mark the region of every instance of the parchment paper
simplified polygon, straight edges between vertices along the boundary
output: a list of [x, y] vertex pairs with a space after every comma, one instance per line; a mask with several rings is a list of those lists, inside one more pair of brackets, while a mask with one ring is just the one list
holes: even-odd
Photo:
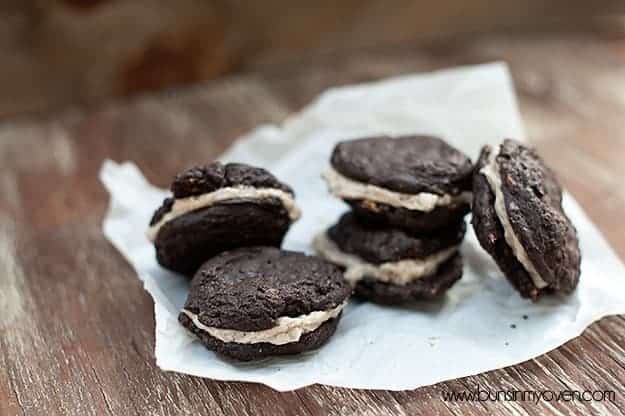
[[[465, 259], [465, 274], [442, 301], [421, 303], [410, 307], [384, 307], [352, 300], [344, 313], [337, 331], [327, 345], [315, 352], [287, 358], [271, 358], [260, 362], [241, 364], [223, 359], [207, 350], [177, 323], [177, 314], [185, 300], [188, 284], [185, 279], [163, 269], [156, 264], [153, 247], [143, 235], [150, 217], [167, 193], [148, 184], [134, 164], [107, 161], [101, 169], [101, 179], [111, 195], [110, 207], [103, 224], [104, 233], [112, 243], [130, 262], [155, 302], [157, 363], [162, 369], [222, 380], [239, 380], [263, 383], [279, 390], [291, 390], [315, 383], [354, 388], [403, 390], [512, 365], [543, 354], [577, 336], [592, 322], [606, 315], [625, 313], [625, 275], [623, 266], [595, 227], [571, 197], [565, 195], [565, 208], [578, 230], [583, 254], [581, 282], [575, 294], [567, 298], [546, 298], [535, 304], [521, 298], [504, 279], [493, 262], [480, 247], [470, 229], [462, 248]], [[262, 126], [243, 137], [223, 156], [223, 160], [245, 162], [266, 167], [294, 187], [303, 216], [292, 228], [285, 239], [284, 248], [311, 252], [310, 241], [314, 234], [331, 224], [347, 207], [328, 194], [320, 175], [337, 140], [377, 133], [428, 133], [442, 136], [475, 159], [481, 146], [487, 143], [496, 144], [506, 137], [523, 139], [524, 135], [509, 74], [504, 63], [484, 65], [401, 77], [373, 83], [331, 89], [281, 126]], [[208, 162], [203, 160], [189, 160], [189, 165]]]

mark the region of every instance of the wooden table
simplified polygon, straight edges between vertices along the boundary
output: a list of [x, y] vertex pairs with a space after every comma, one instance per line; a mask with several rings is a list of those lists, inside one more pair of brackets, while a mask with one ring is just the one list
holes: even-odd
[[[153, 182], [165, 187], [173, 173], [195, 162], [211, 161], [237, 137], [262, 122], [279, 123], [329, 86], [455, 65], [505, 59], [511, 66], [529, 136], [621, 256], [625, 258], [625, 162], [625, 39], [570, 35], [557, 37], [503, 37], [473, 40], [420, 49], [409, 45], [323, 54], [291, 62], [266, 64], [241, 75], [178, 91], [136, 98], [130, 102], [115, 102], [96, 108], [71, 110], [44, 118], [11, 121], [0, 125], [0, 415], [107, 414], [264, 414], [485, 414], [500, 413], [625, 414], [625, 318], [610, 317], [593, 324], [583, 335], [550, 353], [517, 366], [405, 392], [364, 391], [316, 386], [282, 394], [262, 385], [219, 382], [164, 372], [155, 367], [153, 304], [128, 264], [103, 237], [100, 226], [108, 198], [96, 177], [103, 158], [135, 161]], [[615, 402], [504, 402], [454, 403], [441, 400], [442, 391], [466, 391], [476, 386], [486, 389], [616, 390]]]

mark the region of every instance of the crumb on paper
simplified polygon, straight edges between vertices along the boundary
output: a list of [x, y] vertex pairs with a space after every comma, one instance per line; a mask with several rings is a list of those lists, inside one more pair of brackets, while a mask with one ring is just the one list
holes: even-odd
[[441, 338], [436, 336], [432, 336], [427, 338], [428, 342], [428, 344], [432, 347], [434, 347], [436, 344], [440, 339]]

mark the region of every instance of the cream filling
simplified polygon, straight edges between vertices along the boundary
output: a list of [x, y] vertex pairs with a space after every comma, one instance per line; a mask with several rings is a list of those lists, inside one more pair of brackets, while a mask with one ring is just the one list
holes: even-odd
[[466, 203], [470, 203], [472, 198], [471, 192], [465, 191], [458, 195], [449, 195], [451, 194], [439, 195], [427, 192], [423, 192], [416, 194], [409, 194], [391, 191], [378, 186], [357, 182], [342, 175], [331, 166], [322, 174], [325, 180], [331, 193], [336, 196], [343, 199], [363, 199], [375, 201], [396, 207], [404, 208], [426, 212], [429, 212], [440, 206], [448, 206], [453, 204]]
[[299, 341], [300, 337], [304, 334], [314, 331], [327, 321], [338, 316], [347, 303], [347, 300], [334, 308], [324, 311], [314, 311], [310, 313], [296, 317], [281, 317], [277, 318], [275, 326], [269, 329], [257, 331], [241, 331], [237, 330], [212, 327], [207, 326], [201, 323], [197, 315], [183, 308], [181, 312], [188, 316], [196, 327], [214, 337], [224, 342], [232, 342], [242, 344], [269, 343], [276, 345], [282, 345]]
[[320, 256], [335, 264], [345, 267], [344, 278], [352, 284], [366, 277], [387, 283], [398, 285], [405, 285], [423, 277], [429, 276], [435, 273], [440, 265], [458, 251], [458, 246], [454, 246], [422, 259], [401, 260], [396, 262], [387, 262], [379, 264], [372, 264], [357, 256], [343, 252], [323, 231], [314, 238], [313, 245]]
[[300, 215], [300, 211], [296, 205], [292, 195], [282, 190], [273, 188], [256, 188], [249, 186], [238, 186], [236, 187], [225, 187], [212, 192], [196, 196], [176, 199], [170, 211], [165, 214], [157, 223], [148, 228], [146, 235], [150, 241], [154, 241], [158, 232], [163, 225], [169, 221], [195, 210], [213, 205], [213, 204], [232, 199], [242, 198], [259, 200], [274, 197], [279, 199], [286, 209], [291, 220], [294, 221], [298, 219]]
[[501, 187], [502, 182], [496, 158], [499, 153], [499, 147], [497, 150], [493, 151], [488, 162], [479, 172], [485, 176], [491, 189], [495, 195], [495, 201], [494, 206], [496, 214], [504, 230], [504, 237], [507, 244], [512, 250], [514, 255], [523, 266], [530, 276], [535, 286], [540, 289], [549, 285], [544, 281], [529, 258], [525, 249], [521, 243], [513, 229], [505, 206], [504, 197]]

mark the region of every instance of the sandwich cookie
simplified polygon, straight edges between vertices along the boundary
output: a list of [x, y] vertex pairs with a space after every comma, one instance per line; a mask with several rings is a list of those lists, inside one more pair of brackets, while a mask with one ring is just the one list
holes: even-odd
[[243, 164], [215, 162], [206, 166], [194, 167], [177, 175], [171, 186], [173, 197], [167, 198], [153, 215], [147, 235], [156, 248], [156, 259], [163, 267], [191, 276], [203, 262], [220, 252], [244, 246], [262, 245], [279, 247], [292, 222], [301, 215], [294, 201], [294, 193], [289, 186], [281, 182], [264, 169]]
[[379, 303], [396, 304], [417, 300], [429, 299], [439, 296], [452, 286], [462, 275], [462, 261], [458, 249], [466, 230], [464, 222], [452, 227], [440, 230], [436, 236], [415, 236], [396, 228], [380, 228], [363, 225], [357, 221], [355, 215], [351, 212], [343, 215], [336, 224], [314, 238], [313, 245], [320, 256], [344, 269], [344, 278], [354, 286], [356, 295]]
[[358, 217], [369, 223], [376, 222], [418, 233], [430, 232], [438, 228], [460, 223], [470, 209], [472, 164], [468, 157], [439, 138], [427, 136], [405, 136], [396, 138], [385, 136], [345, 141], [336, 145], [331, 157], [331, 166], [323, 174], [331, 193], [347, 202]]
[[196, 335], [207, 348], [225, 356], [246, 361], [273, 355], [295, 354], [321, 347], [334, 332], [352, 289], [344, 279], [339, 268], [317, 257], [270, 247], [253, 247], [238, 249], [222, 253], [203, 264], [192, 280], [188, 298], [179, 316], [180, 323]]
[[579, 281], [581, 259], [576, 230], [562, 209], [562, 190], [554, 174], [533, 149], [515, 141], [508, 139], [495, 148], [487, 146], [482, 149], [474, 177], [473, 225], [480, 244], [491, 255], [507, 278], [522, 296], [535, 300], [545, 293], [572, 293]]

